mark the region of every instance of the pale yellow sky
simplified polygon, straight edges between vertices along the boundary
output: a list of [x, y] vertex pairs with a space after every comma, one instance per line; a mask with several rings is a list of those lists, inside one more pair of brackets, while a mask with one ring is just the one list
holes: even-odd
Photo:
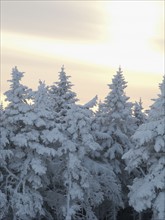
[[76, 92], [81, 103], [87, 102], [97, 94], [102, 101], [109, 91], [107, 84], [110, 83], [119, 65], [121, 64], [125, 78], [128, 83], [127, 94], [132, 101], [139, 100], [140, 96], [146, 109], [151, 103], [151, 99], [157, 97], [157, 93], [159, 92], [158, 85], [162, 80], [164, 72], [164, 0], [160, 0], [125, 1], [121, 1], [1, 1], [1, 93], [4, 93], [9, 87], [7, 80], [10, 79], [10, 74], [12, 67], [16, 65], [20, 71], [25, 71], [25, 76], [22, 82], [33, 89], [37, 88], [39, 79], [44, 80], [49, 85], [58, 79], [58, 73], [62, 64], [65, 65], [67, 74], [72, 76], [71, 80], [75, 85], [73, 89]]

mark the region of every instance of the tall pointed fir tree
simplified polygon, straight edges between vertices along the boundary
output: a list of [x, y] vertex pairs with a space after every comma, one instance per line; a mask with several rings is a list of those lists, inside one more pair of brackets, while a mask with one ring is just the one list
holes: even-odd
[[[7, 219], [20, 219], [24, 220], [28, 219], [38, 218], [42, 215], [44, 215], [43, 204], [43, 198], [41, 194], [40, 190], [43, 186], [42, 181], [42, 176], [45, 175], [47, 168], [44, 162], [44, 155], [47, 154], [51, 155], [53, 150], [46, 148], [41, 140], [40, 130], [42, 130], [44, 126], [47, 126], [47, 122], [42, 119], [40, 113], [34, 111], [34, 105], [29, 105], [28, 102], [32, 97], [32, 91], [25, 86], [23, 86], [20, 82], [23, 76], [23, 73], [18, 71], [19, 70], [15, 67], [12, 72], [12, 76], [10, 90], [6, 92], [7, 100], [9, 103], [5, 110], [5, 115], [6, 127], [10, 132], [8, 136], [9, 142], [9, 148], [13, 154], [12, 158], [8, 160], [7, 167], [8, 174], [7, 181], [8, 209], [8, 214]], [[43, 116], [46, 112], [42, 112]]]
[[59, 81], [54, 83], [54, 85], [50, 86], [50, 92], [52, 100], [52, 103], [54, 111], [56, 114], [56, 121], [58, 122], [62, 121], [63, 117], [64, 115], [65, 117], [66, 112], [69, 107], [70, 104], [74, 103], [79, 100], [76, 97], [76, 93], [72, 91], [72, 87], [73, 85], [69, 80], [70, 76], [67, 76], [64, 70], [64, 65], [63, 67], [62, 65], [61, 70], [59, 73]]
[[135, 169], [139, 169], [141, 171], [141, 175], [136, 177], [133, 182], [132, 186], [130, 186], [130, 191], [128, 195], [130, 205], [133, 206], [136, 211], [140, 212], [149, 208], [151, 208], [153, 212], [152, 220], [161, 220], [165, 219], [165, 156], [165, 75], [163, 81], [160, 85], [160, 94], [157, 99], [155, 99], [153, 104], [150, 109], [148, 119], [145, 123], [140, 126], [133, 136], [133, 138], [136, 144], [135, 144], [134, 148], [129, 150], [123, 157], [127, 162], [127, 170], [131, 172]]
[[[112, 80], [112, 84], [109, 84], [110, 91], [105, 99], [104, 103], [100, 104], [99, 110], [96, 114], [95, 127], [96, 125], [96, 135], [98, 142], [102, 147], [102, 156], [107, 163], [112, 166], [115, 173], [118, 177], [118, 183], [122, 185], [122, 197], [126, 206], [127, 204], [127, 194], [126, 196], [127, 189], [126, 185], [128, 184], [128, 180], [129, 178], [127, 174], [124, 170], [125, 166], [125, 162], [122, 159], [122, 155], [129, 150], [132, 146], [131, 142], [130, 137], [134, 132], [136, 127], [134, 118], [132, 115], [132, 108], [133, 104], [127, 100], [130, 98], [126, 96], [124, 91], [128, 84], [125, 81], [120, 67], [116, 74]], [[114, 209], [113, 219], [117, 219], [116, 218], [118, 207], [116, 206], [110, 209]]]
[[[22, 199], [21, 193], [19, 193], [19, 188], [22, 188], [22, 177], [18, 175], [21, 169], [25, 173], [23, 170], [26, 167], [22, 166], [23, 159], [21, 162], [20, 160], [26, 154], [18, 150], [19, 146], [24, 143], [24, 139], [16, 135], [20, 135], [20, 131], [24, 126], [23, 117], [27, 111], [31, 110], [28, 104], [27, 105], [28, 93], [29, 92], [28, 88], [20, 84], [20, 81], [24, 73], [18, 72], [17, 67], [13, 68], [11, 75], [12, 79], [8, 81], [11, 82], [10, 90], [5, 93], [8, 99], [6, 99], [9, 103], [5, 110], [5, 125], [9, 132], [8, 135], [9, 144], [9, 148], [13, 154], [12, 158], [8, 162], [6, 167], [8, 173], [6, 187], [7, 189], [6, 193], [8, 196], [8, 214], [6, 218], [11, 219], [15, 219], [20, 215], [21, 209]], [[22, 207], [22, 213], [24, 208]]]
[[[64, 207], [65, 199], [65, 194], [64, 180], [61, 174], [65, 168], [65, 157], [62, 152], [59, 151], [59, 147], [60, 149], [62, 145], [62, 143], [66, 141], [66, 138], [63, 137], [63, 141], [61, 143], [61, 140], [57, 141], [55, 145], [53, 147], [59, 154], [61, 156], [53, 158], [52, 161], [48, 163], [48, 174], [50, 181], [48, 188], [47, 186], [46, 195], [47, 201], [46, 201], [48, 209], [49, 209], [49, 219], [56, 219], [60, 220], [64, 218], [63, 215], [62, 207]], [[54, 83], [53, 85], [49, 87], [49, 95], [51, 102], [51, 109], [52, 115], [54, 119], [53, 119], [60, 130], [62, 131], [62, 126], [65, 122], [65, 116], [67, 115], [67, 111], [71, 108], [71, 105], [77, 101], [76, 95], [77, 94], [72, 91], [72, 84], [69, 80], [70, 76], [67, 76], [65, 72], [64, 71], [64, 66], [62, 66], [61, 70], [59, 73], [59, 81]]]

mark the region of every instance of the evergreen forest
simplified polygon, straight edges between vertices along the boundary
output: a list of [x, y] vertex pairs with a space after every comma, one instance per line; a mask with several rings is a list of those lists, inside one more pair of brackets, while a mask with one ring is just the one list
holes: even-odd
[[165, 220], [165, 75], [159, 85], [159, 93], [148, 111], [144, 111], [141, 99], [133, 103], [126, 94], [127, 83], [120, 67], [113, 76], [112, 81], [108, 84], [109, 92], [103, 101], [99, 102], [97, 96], [85, 104], [78, 104], [78, 96], [73, 90], [73, 85], [63, 66], [61, 67], [58, 80], [48, 87], [44, 81], [39, 81], [36, 92], [21, 83], [24, 73], [19, 71], [16, 66], [12, 69], [9, 90], [5, 92], [7, 106], [0, 105], [0, 220]]

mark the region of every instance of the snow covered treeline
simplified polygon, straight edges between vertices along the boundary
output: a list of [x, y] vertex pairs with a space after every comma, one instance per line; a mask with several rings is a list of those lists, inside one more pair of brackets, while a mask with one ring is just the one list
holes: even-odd
[[[21, 80], [24, 74], [14, 67], [11, 74], [10, 89], [5, 93], [8, 104], [6, 108], [0, 107], [0, 219], [11, 220], [110, 220], [124, 220], [124, 210], [129, 210], [134, 220], [143, 220], [143, 216], [151, 215], [153, 220], [165, 220], [165, 101], [165, 76], [160, 86], [160, 93], [149, 111], [148, 116], [143, 112], [142, 102], [131, 103], [125, 93], [126, 83], [120, 67], [113, 78], [112, 83], [108, 85], [110, 90], [104, 102], [97, 103], [97, 96], [85, 105], [77, 104], [78, 99], [76, 94], [72, 90], [72, 85], [62, 66], [59, 75], [59, 80], [48, 87], [45, 82], [39, 81], [38, 91], [34, 91], [21, 84]], [[96, 104], [99, 108], [95, 113], [92, 109]]]

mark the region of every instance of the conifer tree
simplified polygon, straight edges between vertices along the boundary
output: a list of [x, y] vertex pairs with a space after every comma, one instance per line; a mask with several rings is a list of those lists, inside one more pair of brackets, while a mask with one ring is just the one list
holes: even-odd
[[56, 118], [57, 122], [61, 120], [62, 120], [63, 116], [65, 116], [66, 112], [69, 107], [70, 104], [74, 103], [79, 100], [76, 97], [76, 93], [72, 91], [72, 87], [73, 85], [69, 80], [70, 76], [67, 76], [65, 72], [64, 71], [64, 66], [62, 66], [61, 70], [59, 73], [59, 81], [54, 83], [54, 85], [50, 86], [50, 92], [52, 100], [53, 110], [54, 108], [54, 113], [56, 113]]
[[15, 218], [26, 219], [31, 217], [35, 217], [36, 213], [41, 209], [39, 205], [42, 199], [35, 191], [35, 189], [31, 190], [29, 186], [26, 187], [26, 182], [29, 181], [30, 183], [30, 176], [28, 176], [28, 171], [30, 163], [31, 162], [28, 153], [28, 146], [27, 138], [25, 135], [24, 130], [26, 130], [26, 125], [31, 123], [31, 119], [26, 117], [26, 113], [30, 111], [30, 105], [26, 102], [29, 98], [29, 93], [31, 92], [27, 87], [22, 85], [20, 82], [23, 76], [23, 73], [18, 71], [17, 66], [11, 71], [12, 79], [8, 81], [11, 82], [10, 89], [5, 94], [9, 103], [5, 110], [5, 114], [6, 126], [9, 131], [9, 148], [13, 154], [12, 160], [8, 161], [8, 178], [7, 184], [8, 204], [9, 208], [7, 212], [11, 214], [7, 218], [17, 219]]
[[[42, 183], [42, 187], [40, 191], [42, 196], [44, 200], [44, 217], [49, 220], [54, 219], [61, 219], [60, 216], [62, 216], [62, 211], [61, 207], [63, 203], [60, 200], [59, 196], [60, 189], [63, 184], [60, 180], [60, 172], [62, 168], [62, 162], [59, 158], [58, 149], [64, 138], [63, 136], [60, 124], [57, 124], [54, 117], [55, 115], [52, 108], [52, 101], [49, 93], [48, 88], [45, 83], [40, 81], [38, 88], [34, 95], [34, 100], [33, 111], [35, 115], [34, 125], [32, 129], [33, 132], [37, 132], [38, 134], [39, 143], [36, 143], [36, 149], [42, 156], [42, 164], [45, 164], [46, 168], [46, 173], [41, 177]], [[62, 190], [62, 194], [64, 194]]]
[[[126, 193], [127, 187], [126, 187], [129, 178], [127, 174], [124, 170], [125, 166], [125, 162], [122, 159], [122, 155], [129, 150], [132, 146], [131, 142], [130, 137], [134, 133], [136, 126], [134, 117], [132, 115], [132, 108], [133, 104], [127, 100], [130, 98], [125, 95], [125, 88], [127, 87], [127, 83], [125, 81], [120, 66], [119, 69], [112, 79], [112, 84], [109, 84], [110, 91], [106, 98], [104, 102], [99, 105], [99, 110], [96, 114], [96, 121], [94, 126], [96, 127], [96, 135], [98, 142], [102, 147], [102, 156], [107, 163], [112, 166], [115, 173], [118, 177], [118, 183], [122, 185], [123, 191], [123, 195], [124, 203], [127, 204], [127, 198]], [[114, 209], [117, 215], [117, 205]], [[116, 217], [112, 218], [116, 220]]]
[[[34, 106], [27, 103], [32, 97], [32, 91], [25, 86], [23, 86], [20, 82], [23, 76], [23, 73], [18, 71], [16, 67], [12, 70], [12, 76], [10, 90], [5, 93], [7, 97], [7, 101], [9, 101], [9, 105], [5, 108], [5, 114], [6, 126], [9, 131], [9, 149], [13, 154], [12, 158], [8, 162], [8, 176], [7, 183], [8, 205], [9, 207], [8, 212], [9, 214], [8, 219], [23, 219], [21, 220], [31, 219], [44, 215], [43, 204], [43, 198], [39, 190], [42, 188], [42, 176], [45, 175], [47, 168], [43, 158], [43, 154], [51, 154], [52, 152], [44, 146], [41, 143], [39, 130], [44, 126], [46, 126], [46, 122], [42, 120], [39, 112], [34, 112]], [[43, 111], [42, 114], [46, 114]]]
[[49, 219], [54, 218], [59, 220], [63, 219], [62, 211], [62, 207], [64, 207], [65, 199], [65, 191], [64, 180], [61, 175], [63, 171], [65, 164], [65, 157], [61, 151], [60, 154], [59, 151], [59, 147], [61, 150], [62, 143], [66, 141], [66, 138], [63, 137], [63, 129], [61, 125], [65, 123], [65, 116], [67, 115], [67, 111], [71, 108], [71, 105], [77, 101], [76, 95], [77, 94], [71, 91], [73, 85], [72, 84], [69, 80], [70, 76], [67, 76], [65, 72], [64, 71], [64, 66], [62, 66], [61, 70], [59, 73], [59, 81], [54, 83], [54, 85], [50, 86], [49, 91], [49, 96], [51, 103], [51, 112], [53, 119], [53, 120], [60, 131], [62, 132], [61, 139], [55, 143], [53, 147], [59, 154], [60, 155], [53, 158], [51, 162], [48, 162], [48, 174], [50, 183], [49, 184], [49, 190], [46, 191], [47, 203], [48, 209], [50, 210], [49, 213]]
[[111, 161], [112, 165], [114, 162], [114, 168], [116, 173], [121, 173], [121, 169], [120, 165], [121, 159], [122, 154], [128, 150], [131, 146], [131, 141], [130, 143], [129, 137], [134, 133], [135, 129], [135, 121], [132, 115], [132, 108], [133, 104], [127, 101], [130, 99], [125, 94], [124, 90], [127, 86], [122, 73], [121, 69], [120, 67], [116, 74], [112, 80], [112, 84], [109, 84], [110, 91], [106, 98], [104, 103], [100, 107], [101, 115], [99, 115], [100, 119], [100, 130], [106, 137], [102, 144], [104, 155], [107, 159]]
[[149, 208], [151, 208], [153, 212], [153, 220], [157, 219], [161, 220], [165, 219], [165, 186], [164, 182], [165, 178], [165, 76], [163, 81], [160, 85], [160, 94], [157, 99], [155, 99], [153, 104], [150, 109], [148, 119], [145, 123], [140, 126], [133, 136], [133, 138], [136, 144], [135, 144], [134, 148], [129, 150], [123, 157], [127, 162], [127, 170], [130, 172], [138, 168], [141, 172], [141, 175], [137, 176], [134, 180], [132, 186], [130, 186], [129, 198], [129, 202], [131, 206], [133, 206], [136, 211], [140, 212]]

